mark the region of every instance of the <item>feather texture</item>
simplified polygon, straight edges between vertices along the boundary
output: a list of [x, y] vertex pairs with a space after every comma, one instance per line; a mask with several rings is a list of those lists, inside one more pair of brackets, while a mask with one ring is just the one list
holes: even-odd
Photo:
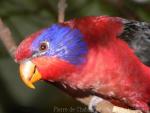
[[43, 55], [51, 56], [55, 57], [54, 56], [64, 60], [67, 62], [69, 62], [76, 65], [84, 63], [86, 59], [85, 58], [86, 55], [88, 51], [88, 48], [86, 42], [84, 41], [82, 33], [79, 30], [70, 28], [71, 27], [65, 27], [61, 25], [56, 24], [44, 30], [42, 34], [37, 37], [36, 40], [33, 41], [32, 46], [32, 50], [35, 54], [38, 53], [39, 53], [39, 47], [40, 43], [45, 41], [49, 43], [49, 48]]
[[[22, 43], [18, 49], [17, 55], [23, 59], [28, 58], [35, 64], [39, 71], [42, 75], [42, 79], [49, 81], [56, 81], [62, 84], [66, 84], [77, 92], [79, 90], [86, 91], [91, 94], [95, 94], [99, 96], [107, 97], [107, 99], [112, 99], [119, 101], [132, 107], [136, 109], [140, 109], [146, 112], [150, 110], [149, 106], [150, 100], [150, 68], [143, 64], [137, 56], [135, 55], [136, 51], [133, 43], [137, 40], [128, 41], [129, 35], [127, 29], [131, 30], [133, 26], [125, 22], [121, 18], [115, 17], [101, 16], [99, 17], [84, 17], [79, 19], [75, 19], [59, 24], [55, 24], [50, 27], [45, 29], [35, 38], [31, 41], [29, 41], [28, 47], [25, 45], [27, 41], [26, 40]], [[40, 51], [39, 47], [42, 42], [48, 42], [48, 49], [44, 51]], [[24, 54], [24, 50], [30, 50], [30, 54]], [[129, 32], [133, 35], [130, 36], [135, 36], [134, 32]], [[120, 37], [124, 34], [126, 35], [122, 38]]]
[[124, 25], [124, 29], [123, 31], [119, 37], [125, 41], [129, 44], [130, 48], [132, 48], [135, 53], [140, 59], [143, 63], [149, 66], [150, 66], [150, 56], [149, 58], [150, 54], [150, 23], [135, 21], [136, 20], [132, 20], [122, 19], [121, 17], [121, 20]]

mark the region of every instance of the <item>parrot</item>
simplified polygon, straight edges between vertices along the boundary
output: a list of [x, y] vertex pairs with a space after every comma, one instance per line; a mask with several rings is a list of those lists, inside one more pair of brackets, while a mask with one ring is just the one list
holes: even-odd
[[145, 22], [141, 22], [134, 20], [130, 20], [118, 17], [104, 16], [86, 16], [84, 17], [76, 18], [59, 23], [53, 23], [50, 27], [44, 28], [32, 34], [23, 40], [18, 47], [15, 53], [15, 59], [19, 65], [20, 76], [23, 82], [30, 88], [35, 89], [34, 83], [41, 80], [45, 81], [51, 84], [58, 85], [58, 87], [63, 87], [67, 92], [77, 96], [92, 95], [111, 101], [111, 100], [122, 103], [133, 109], [141, 110], [145, 113], [149, 113], [150, 109], [150, 56], [150, 24]]

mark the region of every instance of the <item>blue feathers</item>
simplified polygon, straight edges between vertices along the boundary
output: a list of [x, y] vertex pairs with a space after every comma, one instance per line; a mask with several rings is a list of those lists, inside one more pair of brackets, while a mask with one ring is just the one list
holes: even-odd
[[82, 34], [79, 30], [57, 24], [55, 24], [50, 27], [50, 28], [45, 29], [40, 36], [38, 36], [32, 44], [32, 50], [35, 54], [39, 54], [41, 53], [39, 49], [40, 44], [45, 41], [49, 43], [49, 48], [41, 55], [54, 56], [60, 58], [66, 61], [76, 65], [81, 64], [85, 62], [85, 57], [88, 51], [88, 48], [86, 43], [83, 39], [83, 35]]

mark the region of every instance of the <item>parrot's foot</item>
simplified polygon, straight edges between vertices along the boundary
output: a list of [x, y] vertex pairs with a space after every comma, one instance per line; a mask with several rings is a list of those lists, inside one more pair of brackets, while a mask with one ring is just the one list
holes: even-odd
[[94, 95], [90, 102], [88, 108], [91, 112], [96, 113], [101, 113], [97, 111], [96, 112], [96, 108], [97, 104], [101, 102], [102, 100], [103, 102], [103, 99], [99, 97], [95, 96]]

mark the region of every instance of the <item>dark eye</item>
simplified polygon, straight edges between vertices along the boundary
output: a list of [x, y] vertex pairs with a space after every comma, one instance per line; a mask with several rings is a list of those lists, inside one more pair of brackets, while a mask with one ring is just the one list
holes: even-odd
[[42, 42], [40, 45], [40, 46], [39, 50], [42, 51], [44, 51], [48, 49], [48, 42]]

